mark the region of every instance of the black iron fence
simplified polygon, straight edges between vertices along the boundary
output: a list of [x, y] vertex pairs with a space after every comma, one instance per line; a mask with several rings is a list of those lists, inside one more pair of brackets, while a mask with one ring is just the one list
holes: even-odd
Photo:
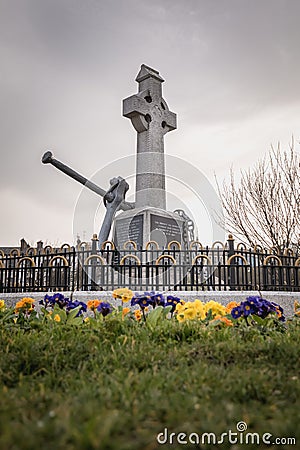
[[65, 244], [59, 249], [53, 249], [49, 246], [39, 250], [30, 247], [23, 255], [16, 249], [12, 250], [9, 255], [0, 254], [0, 293], [25, 292], [112, 290], [119, 287], [128, 287], [134, 290], [155, 290], [159, 291], [174, 290], [200, 291], [211, 290], [247, 290], [300, 291], [299, 277], [300, 257], [290, 248], [278, 253], [277, 249], [248, 248], [243, 244], [236, 245], [231, 237], [226, 243], [216, 242], [210, 247], [204, 247], [198, 242], [193, 242], [189, 249], [181, 249], [179, 243], [175, 242], [170, 243], [167, 249], [161, 250], [155, 242], [150, 241], [144, 250], [137, 250], [134, 242], [128, 241], [123, 250], [117, 250], [111, 242], [106, 242], [101, 251], [97, 249], [97, 241], [95, 236], [90, 244], [82, 243], [75, 248]]

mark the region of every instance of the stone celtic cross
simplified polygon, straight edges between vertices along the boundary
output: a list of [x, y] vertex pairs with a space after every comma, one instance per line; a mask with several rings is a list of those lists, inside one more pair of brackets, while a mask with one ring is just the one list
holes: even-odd
[[137, 133], [136, 188], [136, 208], [143, 207], [153, 207], [166, 210], [165, 174], [164, 147], [164, 135], [169, 131], [176, 129], [176, 114], [170, 111], [166, 102], [162, 96], [162, 84], [164, 81], [157, 71], [143, 64], [136, 80], [139, 84], [138, 93], [123, 100], [123, 116], [130, 118], [133, 125]]

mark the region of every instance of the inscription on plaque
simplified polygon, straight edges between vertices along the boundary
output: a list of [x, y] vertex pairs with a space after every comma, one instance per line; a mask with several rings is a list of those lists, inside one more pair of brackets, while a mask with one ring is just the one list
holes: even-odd
[[117, 232], [115, 237], [115, 241], [118, 247], [122, 248], [125, 242], [129, 240], [136, 242], [138, 248], [142, 247], [143, 241], [143, 215], [137, 215], [132, 218], [119, 219], [118, 223]]
[[177, 240], [177, 241], [181, 242], [181, 229], [179, 225], [175, 219], [151, 214], [151, 232], [157, 230], [162, 233], [164, 234], [166, 243], [167, 244], [173, 240]]

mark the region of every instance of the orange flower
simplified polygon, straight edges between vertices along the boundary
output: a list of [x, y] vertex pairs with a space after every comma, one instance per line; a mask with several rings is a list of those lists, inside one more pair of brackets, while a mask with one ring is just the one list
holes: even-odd
[[25, 297], [26, 298], [22, 298], [18, 303], [17, 301], [15, 308], [15, 312], [18, 313], [22, 310], [28, 312], [32, 312], [34, 308], [34, 299]]
[[233, 324], [231, 320], [225, 317], [220, 315], [216, 315], [213, 320], [215, 321], [218, 320], [225, 324], [225, 325], [229, 326], [233, 326]]
[[18, 301], [20, 302], [17, 302], [15, 307], [15, 311], [18, 312], [18, 310], [22, 309], [24, 306], [24, 305], [23, 301]]
[[32, 305], [34, 303], [34, 299], [32, 298], [28, 298], [26, 297], [22, 299], [23, 302], [27, 304]]
[[142, 312], [140, 310], [136, 310], [135, 312], [134, 310], [134, 314], [137, 321], [140, 321], [142, 318]]
[[226, 306], [226, 313], [230, 313], [232, 309], [240, 305], [240, 303], [235, 301], [233, 301], [229, 302]]
[[96, 299], [97, 300], [90, 300], [87, 302], [87, 306], [89, 310], [90, 309], [94, 312], [101, 303], [101, 301]]
[[122, 320], [124, 320], [124, 317], [130, 312], [130, 308], [128, 307], [124, 307], [122, 311]]
[[300, 304], [299, 302], [295, 300], [294, 303], [294, 314], [298, 316], [300, 316]]
[[233, 324], [231, 320], [225, 317], [221, 317], [220, 321], [224, 323], [225, 325], [229, 326], [233, 326]]

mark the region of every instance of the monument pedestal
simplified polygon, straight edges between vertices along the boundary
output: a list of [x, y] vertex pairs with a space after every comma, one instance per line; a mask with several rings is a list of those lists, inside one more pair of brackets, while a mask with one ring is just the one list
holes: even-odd
[[116, 246], [119, 250], [123, 249], [126, 241], [133, 241], [137, 244], [137, 249], [144, 249], [148, 241], [156, 241], [160, 249], [167, 248], [168, 243], [175, 240], [181, 243], [182, 239], [183, 220], [178, 214], [166, 211], [158, 208], [150, 207], [145, 207], [123, 212], [116, 216], [114, 222], [113, 240]]

